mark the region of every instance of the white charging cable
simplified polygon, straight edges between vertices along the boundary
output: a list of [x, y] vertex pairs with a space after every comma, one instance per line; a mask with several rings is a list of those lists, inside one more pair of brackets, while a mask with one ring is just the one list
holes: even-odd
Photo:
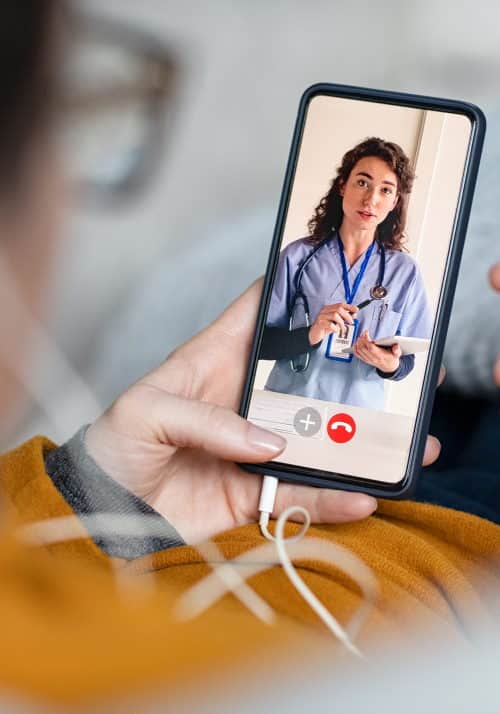
[[[268, 528], [269, 521], [274, 507], [279, 481], [276, 477], [265, 475], [263, 479], [258, 509], [260, 514], [259, 519], [259, 526], [262, 534], [267, 539], [276, 542], [276, 537], [271, 534]], [[295, 542], [301, 539], [307, 531], [310, 525], [311, 521], [309, 513], [305, 508], [298, 506], [294, 507], [294, 511], [300, 512], [303, 516], [304, 520], [301, 530], [296, 534], [286, 539], [290, 543]]]
[[268, 475], [264, 475], [262, 482], [261, 490], [258, 508], [259, 512], [259, 525], [262, 535], [269, 540], [273, 541], [274, 538], [268, 529], [269, 519], [274, 507], [279, 480], [274, 477]]
[[[293, 565], [286, 548], [286, 544], [301, 540], [307, 532], [311, 522], [310, 515], [306, 508], [299, 506], [291, 506], [283, 512], [278, 520], [275, 535], [271, 534], [268, 528], [270, 516], [273, 512], [279, 481], [275, 476], [264, 475], [259, 502], [259, 527], [265, 538], [275, 543], [281, 565], [285, 573], [292, 584], [335, 637], [340, 640], [350, 652], [361, 658], [362, 654], [353, 642], [348, 633], [326, 607], [320, 601], [302, 579]], [[301, 529], [295, 536], [287, 538], [283, 535], [287, 519], [300, 513], [305, 520]]]
[[[279, 480], [265, 475], [259, 504], [260, 516], [259, 524], [263, 534], [271, 543], [262, 545], [245, 552], [233, 560], [227, 561], [215, 543], [210, 542], [196, 546], [205, 559], [214, 566], [214, 571], [183, 593], [176, 609], [178, 619], [187, 620], [197, 616], [230, 591], [255, 615], [268, 624], [274, 622], [274, 612], [261, 597], [246, 584], [247, 579], [277, 564], [281, 565], [288, 579], [330, 631], [349, 651], [359, 657], [364, 657], [353, 642], [374, 605], [378, 591], [376, 580], [370, 568], [349, 550], [326, 539], [314, 537], [303, 538], [310, 525], [310, 515], [303, 506], [291, 506], [281, 513], [277, 520], [275, 536], [268, 531], [269, 518], [273, 510]], [[15, 533], [24, 543], [37, 546], [89, 537], [118, 536], [163, 536], [163, 526], [156, 517], [142, 515], [122, 515], [98, 513], [85, 516], [66, 516], [24, 525]], [[360, 587], [363, 601], [345, 629], [305, 583], [293, 565], [292, 559], [326, 562], [344, 571]], [[287, 521], [299, 514], [304, 518], [303, 526], [297, 534], [288, 538], [284, 536]], [[117, 563], [116, 574], [120, 591], [134, 584], [133, 593], [137, 595], [136, 581], [121, 575], [123, 569]], [[144, 589], [148, 593], [155, 579], [144, 581], [145, 572], [139, 582], [148, 587]], [[244, 569], [237, 573], [236, 566]]]

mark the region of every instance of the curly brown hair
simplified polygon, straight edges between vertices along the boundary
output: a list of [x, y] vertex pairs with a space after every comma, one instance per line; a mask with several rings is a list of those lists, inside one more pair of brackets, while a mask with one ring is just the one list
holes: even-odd
[[377, 228], [376, 233], [376, 239], [388, 249], [403, 251], [404, 231], [406, 223], [408, 199], [415, 176], [408, 157], [398, 144], [375, 137], [370, 137], [357, 145], [346, 153], [328, 192], [321, 200], [315, 209], [314, 214], [308, 223], [309, 236], [308, 241], [312, 244], [316, 245], [328, 238], [332, 230], [339, 229], [343, 219], [342, 198], [340, 191], [347, 181], [357, 162], [365, 157], [376, 157], [382, 159], [396, 175], [398, 183], [398, 193], [399, 199], [395, 207]]

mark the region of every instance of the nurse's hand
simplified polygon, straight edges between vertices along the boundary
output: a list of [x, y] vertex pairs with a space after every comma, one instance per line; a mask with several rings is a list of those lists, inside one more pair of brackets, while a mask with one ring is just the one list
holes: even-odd
[[[109, 475], [147, 502], [173, 524], [188, 543], [194, 543], [232, 527], [257, 522], [261, 476], [243, 472], [234, 461], [263, 462], [278, 456], [285, 446], [285, 440], [276, 434], [258, 428], [236, 414], [247, 366], [262, 286], [259, 280], [209, 327], [173, 353], [165, 363], [132, 386], [88, 429], [86, 442], [89, 453]], [[274, 517], [293, 503], [307, 507], [314, 522], [337, 523], [366, 518], [376, 509], [376, 500], [369, 495], [305, 487], [282, 483], [278, 489]], [[426, 449], [425, 462], [430, 464], [439, 455], [439, 442], [431, 438]]]
[[[491, 286], [498, 292], [500, 292], [500, 262], [493, 265], [489, 272], [489, 278]], [[500, 355], [497, 355], [497, 358], [494, 364], [493, 371], [493, 378], [496, 385], [500, 387]]]
[[309, 331], [309, 341], [312, 346], [320, 342], [331, 333], [344, 334], [346, 331], [346, 324], [353, 325], [353, 316], [358, 310], [357, 306], [344, 303], [338, 303], [327, 305], [323, 307]]
[[377, 346], [371, 339], [367, 330], [363, 331], [353, 347], [353, 353], [360, 359], [366, 363], [384, 372], [390, 373], [394, 372], [398, 369], [402, 352], [400, 346], [396, 344], [389, 348]]

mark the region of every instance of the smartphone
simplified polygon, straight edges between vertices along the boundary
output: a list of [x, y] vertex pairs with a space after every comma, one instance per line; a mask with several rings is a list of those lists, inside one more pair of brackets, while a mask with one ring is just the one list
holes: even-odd
[[[240, 412], [249, 421], [286, 436], [287, 447], [276, 459], [263, 464], [240, 464], [247, 470], [310, 485], [361, 491], [380, 497], [401, 498], [410, 496], [421, 465], [486, 126], [482, 110], [466, 102], [329, 84], [316, 84], [305, 91], [300, 103], [264, 285]], [[375, 342], [389, 335], [429, 342], [427, 349], [403, 353]]]

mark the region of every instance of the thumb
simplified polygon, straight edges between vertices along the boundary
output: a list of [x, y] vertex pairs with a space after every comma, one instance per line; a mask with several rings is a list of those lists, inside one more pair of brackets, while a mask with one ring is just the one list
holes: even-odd
[[401, 346], [398, 344], [394, 344], [392, 347], [393, 356], [400, 357], [402, 353]]
[[495, 384], [495, 385], [500, 387], [500, 358], [496, 360], [496, 361], [493, 368], [493, 377]]
[[256, 462], [272, 459], [284, 450], [287, 441], [275, 433], [262, 429], [236, 414], [230, 409], [208, 403], [175, 396], [162, 392], [149, 412], [149, 419], [154, 430], [159, 436], [162, 443], [178, 448], [200, 448], [224, 460]]

